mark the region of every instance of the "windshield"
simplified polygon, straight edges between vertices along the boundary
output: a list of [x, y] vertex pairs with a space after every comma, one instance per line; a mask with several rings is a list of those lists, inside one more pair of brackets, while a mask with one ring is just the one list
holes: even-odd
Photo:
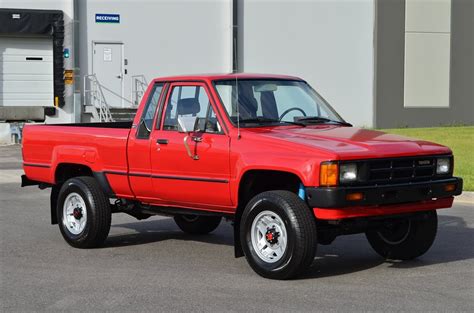
[[329, 104], [310, 87], [306, 82], [291, 80], [262, 80], [250, 79], [242, 80], [223, 80], [214, 82], [217, 91], [231, 121], [236, 124], [239, 115], [240, 117], [239, 122], [242, 127], [253, 126], [250, 124], [286, 124], [291, 123], [305, 125], [311, 123], [337, 123], [346, 124], [342, 118], [331, 108]]

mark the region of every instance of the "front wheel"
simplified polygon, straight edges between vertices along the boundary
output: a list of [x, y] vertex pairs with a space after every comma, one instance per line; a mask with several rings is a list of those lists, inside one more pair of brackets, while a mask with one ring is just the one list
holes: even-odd
[[367, 232], [366, 236], [371, 246], [378, 254], [387, 259], [402, 260], [408, 260], [416, 258], [427, 252], [433, 243], [437, 232], [437, 215], [436, 211], [430, 211], [424, 213], [418, 214], [412, 217], [402, 218], [386, 222], [382, 227]]
[[311, 264], [314, 259], [317, 244], [315, 219], [307, 205], [294, 193], [287, 191], [269, 191], [257, 195], [248, 203], [243, 213], [240, 225], [240, 237], [244, 253], [249, 264], [255, 272], [264, 277], [274, 279], [290, 279], [305, 271]]
[[57, 204], [57, 213], [59, 228], [64, 238], [71, 246], [79, 248], [90, 248], [100, 246], [106, 239], [110, 230], [111, 220], [111, 212], [110, 205], [107, 198], [94, 178], [85, 176], [72, 178], [66, 181], [60, 189]]

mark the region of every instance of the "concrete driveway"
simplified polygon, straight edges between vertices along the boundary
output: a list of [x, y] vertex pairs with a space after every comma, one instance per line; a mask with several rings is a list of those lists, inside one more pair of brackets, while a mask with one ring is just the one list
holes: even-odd
[[119, 311], [210, 311], [214, 312], [237, 311], [267, 312], [332, 311], [474, 311], [474, 207], [472, 201], [457, 201], [454, 208], [440, 211], [438, 237], [430, 251], [418, 260], [400, 263], [386, 262], [373, 252], [363, 235], [340, 237], [331, 246], [319, 246], [317, 258], [311, 270], [305, 277], [290, 281], [272, 281], [261, 278], [252, 271], [243, 258], [234, 259], [232, 229], [229, 223], [224, 223], [212, 234], [199, 237], [183, 234], [170, 218], [154, 217], [144, 221], [138, 221], [123, 214], [114, 215], [112, 228], [106, 246], [100, 249], [82, 250], [71, 248], [62, 238], [57, 227], [49, 224], [49, 191], [34, 187], [20, 188], [21, 154], [18, 146], [0, 147], [0, 311]]

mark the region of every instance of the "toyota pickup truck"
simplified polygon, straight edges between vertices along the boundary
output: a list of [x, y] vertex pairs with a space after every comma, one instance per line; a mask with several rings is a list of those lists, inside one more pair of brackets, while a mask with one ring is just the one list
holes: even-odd
[[63, 237], [72, 247], [87, 248], [101, 246], [108, 236], [112, 213], [123, 212], [142, 220], [156, 214], [172, 216], [181, 231], [198, 235], [210, 233], [217, 228], [223, 218], [232, 221], [236, 256], [245, 256], [252, 269], [261, 276], [273, 279], [288, 279], [303, 273], [314, 261], [318, 244], [327, 245], [340, 235], [365, 233], [369, 243], [378, 254], [387, 259], [408, 260], [421, 256], [431, 247], [437, 232], [437, 209], [452, 207], [454, 196], [462, 193], [462, 178], [453, 177], [453, 155], [449, 148], [433, 143], [355, 127], [343, 120], [336, 112], [308, 83], [295, 76], [241, 74], [201, 75], [157, 78], [149, 86], [132, 122], [47, 125], [25, 125], [23, 132], [23, 167], [22, 186], [37, 185], [41, 188], [50, 188], [51, 224], [58, 224]]

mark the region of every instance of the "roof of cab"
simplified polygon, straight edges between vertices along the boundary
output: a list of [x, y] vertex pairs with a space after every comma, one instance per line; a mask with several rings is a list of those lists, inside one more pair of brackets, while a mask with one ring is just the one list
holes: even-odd
[[246, 73], [224, 73], [222, 74], [201, 74], [183, 75], [177, 76], [159, 77], [154, 79], [155, 82], [172, 81], [211, 81], [218, 80], [241, 79], [275, 79], [298, 80], [302, 80], [301, 78], [293, 76], [285, 75], [266, 74]]

